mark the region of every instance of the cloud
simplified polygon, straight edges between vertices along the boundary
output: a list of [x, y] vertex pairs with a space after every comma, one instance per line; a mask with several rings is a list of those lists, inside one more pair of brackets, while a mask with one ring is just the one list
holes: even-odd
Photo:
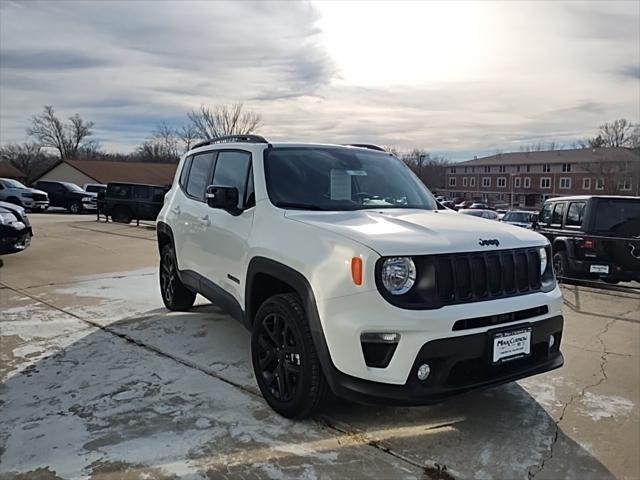
[[[484, 150], [518, 148], [523, 142], [571, 141], [591, 134], [602, 122], [623, 116], [637, 122], [640, 103], [638, 88], [640, 13], [634, 2], [550, 4], [540, 2], [445, 4], [446, 23], [437, 16], [441, 4], [378, 3], [363, 11], [360, 3], [332, 9], [332, 4], [299, 2], [153, 2], [128, 2], [97, 0], [89, 2], [0, 2], [0, 141], [23, 141], [30, 116], [52, 103], [63, 118], [77, 112], [96, 123], [96, 136], [107, 149], [130, 151], [143, 141], [160, 121], [178, 125], [186, 121], [186, 112], [203, 104], [241, 102], [264, 115], [262, 133], [275, 140], [380, 143], [406, 148], [421, 147], [461, 160]], [[425, 28], [405, 33], [402, 18], [420, 25], [424, 15], [430, 15]], [[446, 36], [433, 36], [434, 27]], [[345, 65], [345, 58], [359, 63]], [[340, 55], [349, 46], [349, 56]]]

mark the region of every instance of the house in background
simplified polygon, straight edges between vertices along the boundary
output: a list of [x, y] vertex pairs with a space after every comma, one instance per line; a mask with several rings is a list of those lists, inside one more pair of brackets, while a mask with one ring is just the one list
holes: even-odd
[[640, 195], [640, 154], [636, 151], [625, 148], [599, 148], [525, 152], [503, 153], [453, 164], [448, 167], [445, 192], [449, 197], [460, 200], [479, 200], [492, 203], [505, 203], [517, 207], [538, 208], [547, 198], [570, 195]]
[[159, 185], [171, 185], [178, 165], [165, 163], [124, 162], [78, 160], [66, 160], [58, 162], [33, 181], [62, 181], [74, 183], [80, 186], [89, 183], [106, 184], [110, 182], [124, 182]]
[[0, 161], [0, 178], [8, 178], [20, 181], [20, 182], [24, 182], [27, 176], [20, 170], [7, 161]]

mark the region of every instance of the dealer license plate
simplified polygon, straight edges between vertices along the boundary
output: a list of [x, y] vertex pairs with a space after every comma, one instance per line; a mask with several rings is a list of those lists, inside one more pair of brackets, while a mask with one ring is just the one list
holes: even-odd
[[530, 355], [531, 351], [531, 328], [520, 329], [504, 332], [495, 333], [493, 337], [493, 350], [492, 359], [493, 363], [498, 363], [507, 360], [512, 360]]
[[591, 265], [590, 268], [590, 273], [603, 273], [608, 274], [609, 272], [609, 266], [607, 265]]

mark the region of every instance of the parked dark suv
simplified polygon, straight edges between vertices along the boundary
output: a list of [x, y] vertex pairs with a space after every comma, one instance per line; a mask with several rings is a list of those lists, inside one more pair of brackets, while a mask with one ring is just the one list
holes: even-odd
[[74, 183], [58, 181], [39, 181], [34, 184], [34, 187], [47, 193], [49, 197], [49, 206], [66, 208], [70, 213], [79, 214], [86, 210], [96, 211], [96, 194], [87, 192]]
[[155, 220], [163, 205], [165, 192], [170, 188], [166, 186], [127, 183], [119, 182], [109, 182], [107, 186], [103, 201], [101, 212], [108, 216], [111, 216], [114, 222], [129, 223], [134, 219], [141, 220]]
[[549, 199], [542, 207], [536, 229], [550, 240], [553, 250], [553, 263], [557, 277], [578, 278], [600, 278], [610, 283], [635, 280], [640, 281], [640, 197], [610, 196], [576, 196]]

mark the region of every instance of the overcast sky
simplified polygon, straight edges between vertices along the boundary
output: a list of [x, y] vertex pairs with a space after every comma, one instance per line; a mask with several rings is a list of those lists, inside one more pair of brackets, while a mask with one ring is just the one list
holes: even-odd
[[239, 102], [263, 115], [262, 133], [269, 139], [339, 143], [368, 142], [405, 148], [420, 147], [455, 160], [494, 152], [514, 150], [527, 143], [556, 141], [567, 144], [594, 133], [599, 124], [622, 116], [637, 123], [640, 119], [640, 1], [604, 2], [391, 2], [323, 2], [103, 1], [0, 1], [0, 142], [23, 142], [30, 116], [51, 103], [64, 118], [76, 112], [95, 123], [95, 137], [106, 150], [128, 152], [141, 143], [161, 120], [176, 126], [186, 122], [186, 112], [200, 105]]

